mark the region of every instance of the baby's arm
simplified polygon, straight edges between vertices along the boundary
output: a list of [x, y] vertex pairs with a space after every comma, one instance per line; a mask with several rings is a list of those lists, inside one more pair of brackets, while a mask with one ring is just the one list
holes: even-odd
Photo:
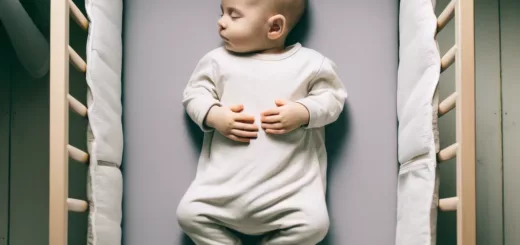
[[214, 69], [216, 65], [211, 57], [206, 55], [199, 61], [194, 70], [187, 85], [184, 90], [182, 103], [187, 113], [194, 122], [200, 127], [202, 131], [207, 132], [214, 130], [205, 124], [206, 117], [210, 109], [214, 106], [221, 106], [216, 88], [214, 76]]
[[315, 78], [311, 82], [309, 86], [309, 92], [308, 96], [296, 102], [305, 106], [309, 113], [309, 121], [305, 128], [316, 128], [325, 126], [337, 120], [343, 109], [347, 94], [342, 82], [335, 71], [336, 67], [334, 63], [327, 58], [324, 58], [323, 62], [319, 71]]
[[190, 118], [205, 132], [209, 132], [215, 129], [223, 135], [230, 139], [241, 142], [248, 142], [253, 138], [257, 137], [258, 128], [254, 123], [254, 117], [240, 113], [243, 109], [243, 105], [235, 105], [228, 107], [223, 107], [219, 100], [215, 83], [215, 70], [219, 68], [216, 63], [209, 57], [205, 56], [198, 63], [183, 93], [183, 104]]
[[307, 125], [309, 121], [309, 113], [307, 109], [301, 104], [294, 102], [279, 99], [275, 101], [276, 107], [265, 111], [261, 114], [262, 127], [267, 134], [286, 134], [303, 125]]
[[295, 102], [280, 100], [275, 101], [276, 107], [263, 112], [261, 116], [262, 122], [262, 128], [269, 134], [283, 134], [288, 133], [295, 129], [303, 126], [307, 128], [316, 128], [324, 126], [333, 122], [338, 118], [343, 109], [344, 103], [347, 95], [343, 85], [336, 73], [334, 63], [325, 58], [316, 76], [309, 85], [309, 89], [308, 96]]

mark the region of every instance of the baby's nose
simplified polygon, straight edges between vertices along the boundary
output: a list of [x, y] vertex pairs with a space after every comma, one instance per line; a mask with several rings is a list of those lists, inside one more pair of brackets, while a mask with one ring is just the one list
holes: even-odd
[[220, 20], [219, 18], [218, 25], [220, 30], [225, 29], [226, 29], [226, 25], [222, 18]]

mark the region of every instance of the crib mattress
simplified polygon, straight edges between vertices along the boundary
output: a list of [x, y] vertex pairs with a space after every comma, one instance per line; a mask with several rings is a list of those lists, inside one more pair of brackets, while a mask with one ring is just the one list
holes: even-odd
[[436, 231], [438, 192], [438, 183], [436, 155], [439, 149], [437, 123], [437, 89], [440, 73], [440, 55], [437, 43], [435, 39], [437, 20], [434, 10], [435, 6], [435, 0], [401, 0], [400, 5], [400, 18], [399, 29], [400, 35], [397, 106], [399, 123], [398, 134], [398, 156], [400, 167], [398, 182], [398, 205], [397, 216], [396, 245], [436, 245]]
[[122, 0], [105, 1], [101, 0], [86, 0], [85, 4], [88, 17], [90, 21], [87, 45], [87, 65], [86, 77], [89, 88], [87, 98], [89, 120], [88, 135], [88, 149], [90, 156], [90, 162], [88, 174], [89, 221], [88, 230], [88, 245], [116, 245], [121, 244], [122, 198], [122, 175], [120, 169], [123, 150], [122, 111], [121, 95], [122, 88], [121, 81], [122, 53]]

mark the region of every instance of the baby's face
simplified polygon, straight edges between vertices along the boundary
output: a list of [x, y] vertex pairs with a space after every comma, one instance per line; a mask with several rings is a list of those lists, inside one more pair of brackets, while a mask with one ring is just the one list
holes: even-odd
[[219, 29], [219, 33], [225, 44], [225, 48], [231, 51], [239, 53], [243, 53], [255, 51], [264, 48], [268, 41], [267, 34], [269, 30], [268, 20], [270, 16], [269, 17], [267, 9], [264, 5], [266, 4], [261, 4], [262, 0], [222, 0], [221, 4], [222, 12], [222, 17], [218, 20]]

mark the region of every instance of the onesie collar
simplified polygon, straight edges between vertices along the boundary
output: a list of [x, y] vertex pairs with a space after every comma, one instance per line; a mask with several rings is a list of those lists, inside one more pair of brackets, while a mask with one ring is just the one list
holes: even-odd
[[281, 53], [273, 54], [275, 53], [258, 53], [251, 56], [251, 58], [263, 60], [271, 60], [275, 61], [278, 60], [282, 60], [288, 58], [297, 52], [302, 46], [299, 42], [295, 43], [296, 44], [291, 45], [286, 48], [285, 52]]

